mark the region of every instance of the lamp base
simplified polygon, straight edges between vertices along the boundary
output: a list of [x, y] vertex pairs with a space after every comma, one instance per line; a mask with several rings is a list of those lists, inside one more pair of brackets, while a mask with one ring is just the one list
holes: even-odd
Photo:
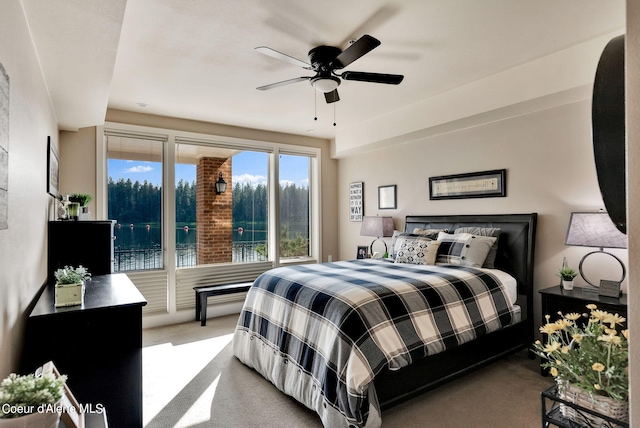
[[385, 250], [383, 254], [387, 254], [388, 252], [388, 250], [386, 242], [378, 237], [378, 238], [375, 239], [370, 246], [370, 253], [373, 257], [374, 252], [373, 250], [373, 246], [376, 241], [380, 241], [384, 244]]
[[600, 253], [609, 255], [615, 259], [620, 263], [622, 270], [622, 275], [619, 281], [620, 283], [625, 279], [626, 275], [626, 269], [623, 262], [618, 257], [613, 254], [604, 251], [601, 247], [600, 250], [591, 252], [587, 254], [580, 260], [579, 265], [579, 271], [581, 276], [587, 284], [589, 284], [594, 289], [583, 288], [584, 291], [589, 291], [598, 292], [599, 287], [588, 280], [585, 275], [582, 267], [584, 262], [587, 257], [591, 255]]

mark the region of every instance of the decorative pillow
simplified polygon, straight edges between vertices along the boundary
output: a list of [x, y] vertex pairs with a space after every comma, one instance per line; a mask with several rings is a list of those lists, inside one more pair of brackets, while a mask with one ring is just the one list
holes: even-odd
[[395, 261], [395, 263], [401, 263], [421, 265], [435, 265], [438, 248], [440, 245], [440, 241], [426, 240], [403, 240], [398, 251]]
[[389, 253], [389, 257], [393, 259], [395, 259], [396, 255], [396, 249], [395, 251], [396, 243], [398, 237], [402, 232], [398, 230], [394, 230], [392, 237], [391, 243], [391, 247]]
[[457, 234], [451, 234], [440, 232], [438, 236], [438, 240], [440, 243], [436, 260], [437, 263], [462, 265], [469, 247], [470, 242], [473, 238], [473, 235], [467, 233]]
[[404, 232], [399, 234], [395, 237], [395, 241], [393, 242], [392, 253], [394, 254], [394, 258], [397, 257], [397, 254], [400, 249], [403, 242], [406, 241], [432, 241], [433, 239], [423, 235], [413, 234]]
[[465, 255], [462, 259], [461, 265], [473, 267], [482, 267], [492, 246], [498, 239], [494, 237], [479, 236], [473, 235], [468, 244], [468, 247]]
[[463, 227], [454, 230], [456, 234], [461, 233], [470, 233], [477, 236], [482, 236], [495, 237], [496, 239], [490, 249], [485, 261], [482, 266], [482, 267], [494, 269], [495, 267], [495, 260], [497, 255], [498, 243], [501, 230], [500, 228], [467, 227]]
[[449, 233], [447, 229], [430, 229], [418, 228], [414, 228], [412, 233], [414, 234], [426, 236], [435, 240], [438, 238], [438, 234], [441, 232]]

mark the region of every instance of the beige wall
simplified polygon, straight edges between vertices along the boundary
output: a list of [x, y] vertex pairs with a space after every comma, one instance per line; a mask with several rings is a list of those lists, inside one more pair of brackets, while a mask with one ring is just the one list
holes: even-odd
[[81, 128], [78, 132], [60, 131], [60, 149], [61, 157], [64, 161], [61, 166], [61, 193], [78, 193], [89, 194], [93, 197], [89, 205], [90, 219], [95, 219], [96, 195], [96, 127]]
[[53, 216], [53, 198], [46, 193], [47, 157], [47, 137], [50, 136], [54, 146], [58, 147], [57, 122], [31, 39], [20, 0], [2, 0], [0, 4], [0, 59], [10, 79], [9, 140], [9, 190], [8, 229], [0, 231], [0, 378], [4, 378], [9, 372], [18, 368], [18, 355], [20, 348], [25, 315], [28, 306], [46, 279], [46, 221]]
[[[346, 214], [348, 210], [348, 187], [350, 182], [363, 181], [365, 189], [365, 215], [393, 215], [396, 228], [402, 230], [405, 215], [427, 214], [539, 213], [538, 222], [534, 274], [536, 290], [559, 284], [557, 271], [565, 255], [570, 265], [577, 269], [580, 258], [586, 253], [584, 248], [564, 246], [564, 241], [570, 212], [584, 210], [597, 210], [604, 207], [597, 182], [590, 135], [591, 106], [589, 99], [529, 114], [437, 135], [417, 141], [407, 141], [394, 147], [342, 159], [339, 164], [340, 184], [340, 237], [340, 259], [354, 258], [357, 245], [369, 245], [372, 238], [358, 235], [361, 223], [350, 222]], [[491, 198], [429, 201], [428, 177], [498, 169], [507, 169], [507, 196], [503, 198]], [[377, 210], [377, 186], [397, 184], [398, 209], [394, 210]], [[604, 270], [605, 277], [620, 278], [620, 267], [606, 259], [601, 262], [610, 266], [598, 266], [596, 274]], [[627, 250], [612, 250], [620, 258], [627, 260]], [[536, 319], [540, 318], [538, 297], [536, 292]], [[576, 286], [584, 285], [582, 278], [576, 278]]]

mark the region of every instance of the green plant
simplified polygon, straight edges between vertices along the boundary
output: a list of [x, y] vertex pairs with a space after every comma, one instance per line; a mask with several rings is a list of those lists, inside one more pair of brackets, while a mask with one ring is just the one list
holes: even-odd
[[[603, 395], [619, 401], [628, 400], [628, 330], [620, 328], [620, 333], [615, 326], [622, 326], [626, 318], [597, 309], [596, 305], [591, 304], [586, 306], [590, 311], [590, 315], [573, 313], [563, 315], [558, 313], [563, 317], [553, 323], [549, 322], [550, 316], [546, 315], [547, 322], [539, 331], [547, 335], [546, 343], [535, 341], [532, 351], [543, 359], [542, 367], [548, 368], [551, 375], [557, 379], [560, 387], [569, 383], [585, 390], [592, 395]], [[586, 323], [580, 324], [581, 318], [587, 318]]]
[[80, 206], [85, 206], [91, 201], [92, 197], [90, 194], [85, 194], [75, 193], [69, 195], [69, 201], [72, 202], [76, 202], [80, 204]]
[[558, 272], [559, 276], [564, 280], [569, 281], [574, 279], [578, 274], [573, 268], [567, 267], [562, 267]]
[[90, 274], [87, 269], [80, 265], [77, 269], [70, 266], [65, 266], [64, 268], [56, 270], [54, 273], [57, 283], [62, 284], [75, 284], [80, 283], [90, 278]]
[[65, 375], [57, 377], [51, 373], [44, 374], [41, 376], [36, 376], [32, 374], [26, 375], [18, 375], [13, 373], [4, 379], [0, 385], [0, 419], [4, 419], [15, 418], [43, 410], [43, 406], [54, 404], [60, 400], [64, 392], [64, 387], [67, 378]]

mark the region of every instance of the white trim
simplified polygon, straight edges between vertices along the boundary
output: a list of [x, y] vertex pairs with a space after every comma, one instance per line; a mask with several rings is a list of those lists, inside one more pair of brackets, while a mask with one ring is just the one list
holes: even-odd
[[96, 129], [96, 220], [107, 220], [108, 213], [107, 208], [107, 179], [106, 175], [107, 169], [106, 164], [107, 160], [106, 155], [106, 144], [103, 126], [97, 126]]

